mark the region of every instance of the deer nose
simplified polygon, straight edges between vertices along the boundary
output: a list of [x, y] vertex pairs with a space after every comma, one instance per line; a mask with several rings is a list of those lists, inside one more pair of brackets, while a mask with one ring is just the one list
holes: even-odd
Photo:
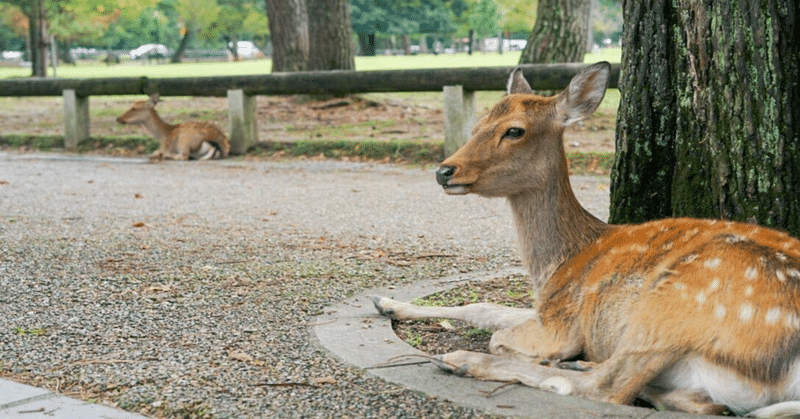
[[436, 172], [436, 177], [437, 183], [443, 186], [447, 185], [448, 181], [452, 179], [456, 171], [456, 166], [441, 166]]

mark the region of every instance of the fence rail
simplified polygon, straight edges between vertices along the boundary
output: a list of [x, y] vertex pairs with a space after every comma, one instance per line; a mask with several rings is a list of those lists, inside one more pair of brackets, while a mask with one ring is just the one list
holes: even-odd
[[[475, 91], [488, 91], [505, 90], [508, 76], [514, 67], [482, 67], [474, 68], [417, 69], [411, 70], [303, 72], [234, 76], [159, 78], [138, 77], [83, 79], [35, 78], [0, 80], [0, 96], [64, 96], [65, 147], [74, 148], [78, 142], [89, 137], [88, 97], [93, 96], [148, 94], [157, 92], [162, 96], [228, 96], [232, 152], [241, 153], [257, 141], [255, 114], [255, 95], [317, 94], [344, 94], [378, 92], [411, 92], [442, 91], [444, 95], [445, 119], [445, 152], [452, 152], [467, 140], [475, 119]], [[573, 76], [586, 65], [580, 64], [542, 64], [520, 66], [532, 87], [537, 90], [556, 90], [565, 88]], [[613, 65], [609, 88], [617, 87], [620, 65]]]

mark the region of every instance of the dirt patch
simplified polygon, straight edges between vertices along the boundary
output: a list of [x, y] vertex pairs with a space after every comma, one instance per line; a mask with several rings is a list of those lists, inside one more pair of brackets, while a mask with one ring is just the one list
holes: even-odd
[[[491, 331], [475, 328], [463, 322], [438, 319], [414, 321], [391, 321], [397, 335], [412, 346], [429, 354], [442, 354], [460, 350], [465, 350], [488, 353]], [[520, 308], [532, 308], [533, 300], [529, 278], [524, 275], [512, 275], [485, 281], [476, 281], [445, 291], [415, 300], [415, 304], [439, 306], [460, 306], [473, 303], [488, 302]]]
[[[333, 141], [361, 141], [442, 143], [444, 127], [440, 98], [437, 94], [422, 94], [372, 95], [340, 97], [280, 96], [257, 96], [257, 112], [259, 140], [264, 142]], [[2, 135], [32, 136], [63, 136], [63, 103], [61, 98], [0, 98], [0, 126], [4, 127]], [[589, 119], [568, 128], [565, 134], [566, 151], [591, 152], [614, 152], [615, 111], [600, 110]], [[158, 106], [159, 113], [167, 122], [178, 123], [193, 120], [216, 121], [224, 130], [228, 128], [227, 98], [166, 97]], [[91, 97], [90, 102], [90, 131], [92, 138], [121, 137], [140, 137], [145, 135], [139, 128], [117, 124], [115, 119], [136, 100], [145, 99], [141, 97]], [[487, 100], [480, 102], [479, 114], [484, 114], [497, 98], [487, 94]]]

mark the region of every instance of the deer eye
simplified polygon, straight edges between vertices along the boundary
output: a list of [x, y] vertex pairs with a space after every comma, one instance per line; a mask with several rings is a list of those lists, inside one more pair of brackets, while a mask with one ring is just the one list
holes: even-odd
[[524, 135], [525, 131], [524, 129], [520, 128], [509, 128], [503, 136], [503, 138], [516, 139], [520, 138]]

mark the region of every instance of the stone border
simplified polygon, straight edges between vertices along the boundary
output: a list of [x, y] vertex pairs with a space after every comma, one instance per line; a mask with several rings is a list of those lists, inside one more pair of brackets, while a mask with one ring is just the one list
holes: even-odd
[[423, 358], [411, 357], [404, 360], [406, 364], [392, 367], [387, 365], [388, 361], [396, 357], [407, 355], [425, 355], [396, 336], [388, 318], [378, 314], [370, 299], [373, 294], [406, 301], [452, 288], [469, 281], [481, 281], [526, 272], [520, 268], [507, 268], [499, 270], [458, 275], [432, 280], [427, 280], [400, 287], [386, 287], [369, 290], [323, 310], [323, 314], [315, 318], [315, 323], [311, 328], [311, 336], [325, 349], [342, 362], [365, 369], [370, 373], [387, 381], [492, 414], [531, 418], [554, 418], [559, 417], [582, 418], [698, 418], [702, 416], [596, 402], [576, 397], [567, 397], [518, 385], [512, 385], [501, 389], [488, 398], [483, 395], [499, 388], [500, 384], [459, 377], [443, 372], [429, 363], [415, 364]]

